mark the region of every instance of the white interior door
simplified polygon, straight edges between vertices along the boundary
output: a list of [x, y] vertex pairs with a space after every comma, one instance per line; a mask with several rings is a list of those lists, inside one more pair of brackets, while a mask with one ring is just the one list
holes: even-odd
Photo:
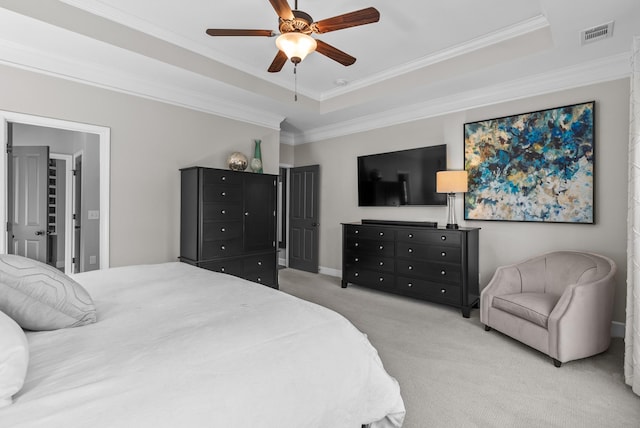
[[8, 190], [13, 193], [10, 199], [12, 204], [9, 208], [9, 252], [47, 263], [48, 197], [48, 178], [49, 148], [45, 146], [22, 146], [13, 148], [11, 158], [12, 166], [11, 185]]

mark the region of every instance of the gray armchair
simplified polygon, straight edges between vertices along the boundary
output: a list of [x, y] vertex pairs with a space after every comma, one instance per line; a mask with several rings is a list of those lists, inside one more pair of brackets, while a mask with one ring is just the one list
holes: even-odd
[[560, 251], [544, 254], [513, 265], [498, 267], [490, 283], [481, 291], [480, 306], [480, 319], [487, 331], [493, 328], [517, 340], [550, 356], [558, 368], [565, 362], [601, 353], [609, 348], [615, 284], [616, 265], [611, 259], [597, 254], [568, 251]]

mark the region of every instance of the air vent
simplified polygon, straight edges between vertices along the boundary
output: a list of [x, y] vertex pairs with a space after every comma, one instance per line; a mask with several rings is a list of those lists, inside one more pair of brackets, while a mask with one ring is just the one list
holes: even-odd
[[581, 31], [581, 45], [589, 44], [612, 36], [613, 34], [613, 29], [614, 21]]

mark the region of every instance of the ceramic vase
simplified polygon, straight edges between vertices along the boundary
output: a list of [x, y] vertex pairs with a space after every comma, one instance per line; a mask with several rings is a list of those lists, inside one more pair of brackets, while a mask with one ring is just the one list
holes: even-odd
[[255, 142], [254, 156], [251, 160], [250, 165], [253, 172], [258, 173], [263, 173], [263, 169], [261, 149], [261, 140], [257, 139], [253, 141]]

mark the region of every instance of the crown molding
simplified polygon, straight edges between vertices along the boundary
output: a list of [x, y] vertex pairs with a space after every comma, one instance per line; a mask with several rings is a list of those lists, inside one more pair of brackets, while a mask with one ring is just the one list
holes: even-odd
[[463, 55], [468, 54], [477, 50], [536, 31], [551, 26], [544, 15], [539, 15], [527, 20], [509, 26], [476, 38], [449, 48], [444, 49], [435, 53], [373, 75], [365, 79], [357, 81], [350, 82], [348, 86], [335, 88], [321, 94], [320, 100], [323, 101], [349, 93], [384, 81], [390, 79], [396, 78], [405, 74]]
[[496, 104], [593, 84], [628, 77], [631, 71], [630, 54], [628, 52], [572, 66], [475, 90], [463, 92], [449, 96], [381, 112], [356, 119], [317, 128], [296, 135], [295, 144], [304, 144], [372, 130], [484, 106]]
[[77, 61], [17, 43], [5, 40], [0, 40], [0, 64], [22, 69], [118, 92], [195, 110], [276, 130], [280, 130], [280, 124], [286, 117], [261, 110], [253, 109], [244, 105], [192, 91], [182, 89], [177, 86], [139, 78], [121, 71], [108, 70], [86, 62]]

